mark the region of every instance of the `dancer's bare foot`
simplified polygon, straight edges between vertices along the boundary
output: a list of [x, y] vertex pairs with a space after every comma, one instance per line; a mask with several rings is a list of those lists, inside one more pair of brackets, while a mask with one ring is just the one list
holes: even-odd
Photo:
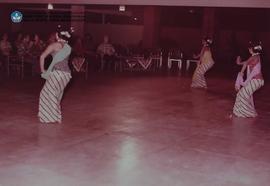
[[235, 116], [233, 115], [235, 114], [231, 113], [228, 115], [229, 119], [231, 119]]

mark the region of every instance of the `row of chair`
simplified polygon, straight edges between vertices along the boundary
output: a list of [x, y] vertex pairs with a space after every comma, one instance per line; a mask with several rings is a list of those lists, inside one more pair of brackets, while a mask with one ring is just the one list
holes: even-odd
[[31, 68], [31, 75], [33, 76], [35, 72], [35, 67], [33, 62], [36, 61], [34, 62], [38, 61], [38, 56], [31, 56], [31, 58], [29, 57], [14, 55], [10, 55], [12, 56], [6, 56], [4, 60], [5, 64], [3, 66], [7, 67], [6, 68], [6, 72], [8, 77], [10, 77], [12, 72], [14, 72], [22, 79], [24, 79], [25, 74], [25, 70], [26, 66]]
[[[167, 63], [166, 65], [168, 70], [171, 70], [172, 66], [173, 63], [177, 63], [177, 67], [179, 71], [181, 71], [183, 66], [183, 63], [186, 63], [185, 68], [186, 66], [185, 70], [188, 71], [192, 63], [197, 64], [199, 60], [191, 59], [184, 60], [183, 57], [182, 52], [180, 55], [176, 55], [173, 53], [168, 53]], [[153, 64], [147, 66], [151, 67], [154, 67], [154, 69], [161, 69], [163, 65], [164, 61], [162, 52], [158, 53], [154, 54], [156, 55], [151, 55], [149, 58]], [[122, 69], [123, 64], [123, 60], [125, 64], [127, 60], [136, 61], [134, 62], [139, 61], [144, 59], [144, 56], [140, 56], [137, 55], [133, 56], [128, 56], [130, 57], [121, 56], [119, 59], [120, 65], [118, 65]], [[103, 69], [104, 63], [103, 59], [101, 59], [101, 69]], [[146, 68], [142, 69], [145, 70], [149, 70]], [[117, 65], [116, 66], [115, 68], [117, 68]], [[127, 64], [126, 66], [128, 66]], [[122, 71], [121, 69], [120, 71]]]
[[[6, 73], [9, 78], [13, 72], [14, 73], [21, 79], [24, 79], [25, 75], [25, 70], [26, 68], [30, 68], [31, 74], [33, 77], [36, 72], [35, 71], [35, 67], [36, 65], [27, 58], [23, 56], [13, 55], [15, 56], [6, 56], [6, 59], [4, 60], [5, 64], [1, 65], [6, 68]], [[88, 63], [85, 62], [85, 58], [82, 58], [82, 63], [81, 63], [79, 68], [75, 67], [73, 62], [72, 65], [72, 70], [74, 73], [77, 72], [83, 72], [85, 73], [85, 77], [87, 80], [88, 76]], [[34, 62], [38, 61], [38, 59], [33, 59]]]
[[[20, 77], [22, 80], [24, 77], [24, 71], [26, 64], [30, 64], [32, 75], [34, 74], [34, 69], [33, 64], [27, 62], [26, 58], [22, 56], [8, 56], [7, 59], [7, 65], [6, 63], [8, 77], [10, 76], [11, 72], [11, 71], [15, 71]], [[172, 65], [173, 63], [177, 63], [177, 67], [179, 71], [181, 71], [183, 66], [184, 61], [186, 63], [185, 67], [187, 68], [184, 70], [188, 71], [191, 63], [196, 63], [199, 61], [193, 59], [183, 60], [182, 54], [178, 57], [173, 56], [170, 52], [168, 55], [167, 62], [167, 69], [171, 71]], [[79, 73], [83, 72], [86, 80], [88, 77], [89, 66], [88, 63], [85, 57], [79, 57], [81, 58], [76, 58], [72, 60], [72, 71], [75, 72]], [[164, 61], [163, 56], [161, 51], [160, 53], [153, 55], [150, 57], [152, 65], [156, 69], [160, 69], [163, 65]], [[116, 62], [115, 69], [116, 72], [119, 68], [119, 72], [123, 70], [123, 61], [120, 60], [122, 59], [126, 59], [124, 60], [128, 59], [122, 56], [118, 58], [118, 61], [121, 61], [120, 64]], [[104, 61], [101, 57], [101, 70], [104, 65]], [[144, 58], [142, 57], [134, 56], [133, 59], [138, 58]]]

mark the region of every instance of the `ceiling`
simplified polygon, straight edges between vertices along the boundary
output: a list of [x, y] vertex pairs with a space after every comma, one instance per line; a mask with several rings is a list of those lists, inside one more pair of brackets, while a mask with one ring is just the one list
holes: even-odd
[[270, 0], [75, 0], [77, 1], [71, 0], [0, 0], [0, 3], [32, 3], [30, 4], [37, 3], [44, 3], [65, 4], [96, 4], [117, 5], [150, 5], [171, 6], [192, 6], [213, 7], [241, 7], [262, 8], [270, 8]]

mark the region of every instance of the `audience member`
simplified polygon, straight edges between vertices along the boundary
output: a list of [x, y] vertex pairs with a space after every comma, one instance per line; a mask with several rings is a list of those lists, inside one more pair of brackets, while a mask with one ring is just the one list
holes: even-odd
[[102, 42], [98, 47], [97, 52], [100, 56], [101, 58], [101, 62], [105, 64], [102, 64], [102, 68], [105, 68], [103, 69], [108, 70], [113, 67], [113, 66], [115, 62], [115, 50], [113, 46], [109, 41], [109, 37], [108, 36], [104, 36], [103, 44]]
[[8, 39], [8, 36], [5, 32], [5, 35], [4, 33], [0, 42], [0, 67], [1, 69], [4, 65], [6, 61], [7, 57], [8, 56], [10, 55], [12, 51], [12, 47], [11, 44]]

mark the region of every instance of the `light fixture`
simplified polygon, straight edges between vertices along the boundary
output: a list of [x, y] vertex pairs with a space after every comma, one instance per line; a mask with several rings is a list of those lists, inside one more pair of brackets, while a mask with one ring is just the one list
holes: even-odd
[[48, 6], [48, 10], [53, 10], [54, 9], [53, 4], [49, 3]]
[[195, 12], [194, 9], [190, 9], [189, 12], [189, 13], [193, 14]]
[[134, 20], [137, 21], [139, 19], [136, 17], [134, 17]]
[[119, 7], [119, 11], [122, 12], [124, 12], [126, 9], [125, 5], [120, 5]]

